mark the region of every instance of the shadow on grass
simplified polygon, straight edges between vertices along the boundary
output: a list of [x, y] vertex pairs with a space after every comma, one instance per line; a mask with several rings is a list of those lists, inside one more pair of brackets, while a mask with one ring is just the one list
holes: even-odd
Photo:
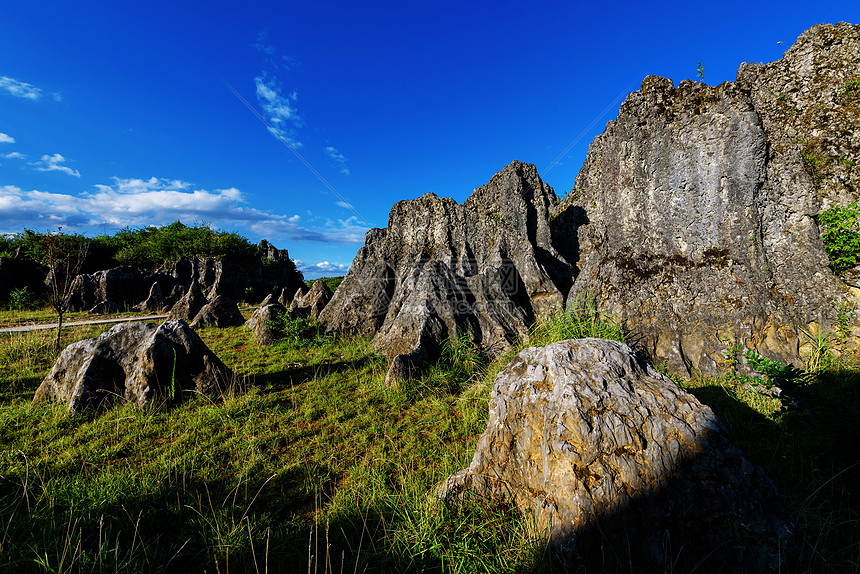
[[371, 363], [370, 359], [364, 357], [351, 361], [323, 361], [315, 364], [299, 363], [290, 364], [287, 368], [255, 376], [255, 384], [263, 389], [269, 387], [274, 390], [297, 385], [333, 374], [359, 371]]
[[742, 449], [751, 462], [764, 469], [779, 490], [788, 511], [797, 528], [798, 554], [795, 565], [797, 571], [834, 572], [857, 571], [860, 566], [860, 435], [860, 372], [853, 370], [823, 373], [811, 382], [786, 385], [782, 411], [771, 419], [761, 415], [733, 396], [732, 392], [716, 383], [687, 389], [702, 402], [710, 406], [728, 429], [731, 440]]

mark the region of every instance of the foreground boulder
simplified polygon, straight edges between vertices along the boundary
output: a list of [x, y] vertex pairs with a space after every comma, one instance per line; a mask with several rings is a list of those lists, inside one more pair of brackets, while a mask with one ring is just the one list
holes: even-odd
[[860, 100], [857, 95], [860, 25], [818, 25], [805, 32], [777, 63], [741, 65], [737, 80], [715, 87], [684, 80], [676, 88], [671, 80], [650, 76], [623, 102], [617, 118], [591, 144], [585, 162], [565, 203], [554, 208], [554, 243], [577, 262], [578, 272], [568, 302], [593, 294], [601, 311], [614, 316], [642, 338], [639, 343], [653, 359], [675, 372], [715, 374], [725, 370], [721, 355], [732, 341], [781, 362], [799, 364], [799, 352], [805, 340], [800, 331], [827, 333], [837, 323], [840, 307], [860, 306], [860, 298], [831, 271], [815, 217], [825, 209], [857, 200], [860, 187]]
[[66, 403], [70, 412], [76, 412], [112, 397], [119, 396], [141, 408], [155, 400], [178, 400], [183, 392], [197, 392], [212, 395], [225, 391], [236, 380], [233, 374], [186, 323], [181, 321], [166, 321], [159, 326], [151, 323], [128, 323], [115, 326], [98, 337], [80, 341], [65, 348], [35, 393], [33, 404], [50, 401]]
[[546, 531], [557, 557], [568, 567], [582, 565], [598, 571], [632, 564], [642, 568], [672, 564], [675, 572], [777, 571], [791, 543], [791, 525], [785, 515], [776, 489], [760, 468], [755, 467], [728, 441], [725, 429], [711, 410], [644, 362], [623, 343], [582, 338], [524, 350], [497, 376], [490, 400], [490, 418], [470, 466], [448, 478], [441, 491], [443, 497], [481, 496], [507, 499], [535, 517], [538, 531]]
[[319, 317], [330, 333], [347, 331], [374, 335], [373, 345], [393, 362], [392, 373], [402, 377], [439, 356], [444, 340], [466, 334], [484, 354], [495, 355], [509, 347], [513, 340], [528, 336], [528, 329], [536, 317], [563, 304], [565, 291], [571, 282], [572, 270], [552, 247], [549, 231], [549, 209], [557, 200], [552, 188], [542, 182], [534, 165], [514, 162], [495, 175], [487, 185], [476, 190], [464, 204], [430, 194], [414, 200], [401, 201], [392, 208], [386, 229], [370, 229], [347, 275]]

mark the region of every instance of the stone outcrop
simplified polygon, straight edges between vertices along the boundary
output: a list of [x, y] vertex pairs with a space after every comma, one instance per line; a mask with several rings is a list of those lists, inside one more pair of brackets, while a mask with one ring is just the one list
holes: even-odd
[[266, 298], [245, 323], [245, 326], [249, 328], [254, 333], [255, 341], [260, 345], [264, 346], [273, 344], [277, 340], [278, 336], [276, 332], [270, 325], [270, 321], [274, 320], [278, 315], [288, 312], [287, 308], [282, 305], [271, 296]]
[[298, 291], [292, 300], [289, 308], [294, 311], [300, 316], [317, 318], [332, 298], [333, 294], [327, 284], [323, 281], [317, 279], [313, 284], [310, 290], [305, 293]]
[[66, 403], [70, 412], [77, 412], [89, 406], [94, 406], [111, 397], [121, 397], [141, 408], [154, 400], [178, 400], [183, 393], [196, 392], [212, 395], [228, 389], [236, 380], [233, 374], [184, 321], [167, 321], [159, 326], [151, 323], [128, 323], [115, 326], [98, 337], [77, 342], [65, 348], [35, 393], [33, 404], [50, 401]]
[[[858, 105], [846, 86], [859, 76], [860, 26], [819, 25], [804, 33], [779, 62], [766, 65], [741, 65], [736, 82], [713, 87], [685, 80], [675, 88], [671, 80], [651, 76], [622, 104], [617, 118], [595, 139], [568, 198], [554, 209], [553, 242], [576, 266], [577, 274], [567, 302], [594, 295], [601, 311], [613, 315], [638, 336], [638, 345], [654, 360], [677, 372], [715, 374], [727, 368], [720, 360], [729, 340], [780, 361], [798, 364], [802, 330], [826, 331], [835, 323], [839, 304], [860, 303], [860, 298], [831, 272], [815, 218], [827, 206], [856, 200], [860, 142], [857, 138]], [[815, 176], [809, 153], [825, 154], [827, 169]]]
[[194, 317], [190, 324], [191, 328], [198, 328], [213, 327], [222, 328], [227, 327], [240, 326], [244, 324], [245, 320], [236, 303], [231, 299], [225, 296], [216, 294], [210, 298]]
[[145, 291], [143, 290], [144, 278], [136, 267], [126, 265], [96, 272], [92, 274], [80, 274], [73, 280], [69, 302], [72, 308], [81, 310], [90, 309], [101, 303], [103, 308], [108, 308], [111, 304], [118, 309], [126, 309], [141, 301]]
[[674, 572], [778, 572], [792, 543], [791, 529], [775, 488], [760, 468], [754, 467], [728, 439], [723, 426], [711, 411], [620, 343], [595, 338], [557, 342], [542, 348], [529, 348], [518, 354], [496, 378], [490, 400], [490, 418], [469, 467], [445, 480], [440, 497], [478, 496], [505, 499], [535, 517], [537, 530], [547, 532], [552, 547], [567, 568], [585, 566], [596, 571], [673, 565]]
[[159, 313], [164, 312], [170, 308], [168, 302], [164, 297], [159, 281], [154, 281], [151, 287], [148, 295], [145, 300], [134, 307], [134, 310], [141, 311]]
[[570, 284], [571, 270], [552, 246], [548, 230], [549, 208], [557, 199], [552, 189], [541, 181], [534, 166], [515, 161], [493, 177], [487, 185], [476, 190], [463, 205], [428, 193], [419, 199], [398, 202], [390, 212], [387, 229], [370, 229], [347, 275], [319, 317], [329, 332], [350, 331], [375, 335], [372, 344], [392, 361], [399, 355], [397, 372], [407, 372], [403, 365], [418, 366], [437, 357], [444, 340], [464, 333], [471, 338], [483, 353], [494, 355], [507, 348], [513, 340], [528, 336], [528, 328], [537, 316], [564, 303], [564, 283]]
[[186, 322], [192, 322], [200, 311], [208, 302], [198, 282], [192, 282], [184, 296], [178, 301], [173, 306], [170, 310], [168, 318], [171, 320], [182, 320]]

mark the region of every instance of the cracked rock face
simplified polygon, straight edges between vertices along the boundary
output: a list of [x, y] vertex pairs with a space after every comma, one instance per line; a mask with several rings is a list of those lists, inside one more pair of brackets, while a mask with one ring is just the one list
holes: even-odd
[[[638, 343], [653, 360], [678, 373], [718, 374], [726, 368], [721, 358], [729, 340], [786, 363], [799, 363], [802, 330], [826, 331], [836, 322], [838, 305], [860, 300], [829, 268], [815, 216], [829, 204], [857, 200], [855, 161], [860, 153], [855, 134], [838, 135], [858, 121], [858, 107], [845, 87], [851, 74], [859, 77], [860, 27], [843, 24], [817, 26], [804, 33], [780, 61], [766, 65], [741, 65], [737, 81], [712, 87], [684, 80], [675, 88], [671, 80], [651, 76], [622, 104], [618, 116], [591, 145], [584, 165], [553, 224], [555, 241], [576, 263], [578, 272], [568, 301], [594, 294], [601, 310], [615, 316], [640, 338]], [[827, 160], [827, 175], [811, 176], [804, 159], [813, 137], [836, 159]]]
[[492, 356], [508, 347], [516, 338], [525, 337], [535, 317], [563, 304], [564, 294], [558, 283], [569, 282], [571, 270], [552, 247], [548, 221], [550, 206], [557, 200], [554, 191], [541, 181], [534, 166], [515, 161], [493, 177], [487, 185], [477, 189], [463, 205], [429, 193], [418, 199], [398, 202], [390, 212], [387, 228], [370, 230], [345, 279], [319, 317], [330, 332], [349, 331], [375, 335], [372, 344], [390, 360], [401, 355], [401, 364], [415, 366], [436, 358], [445, 339], [465, 333], [486, 353]]
[[490, 400], [490, 417], [470, 466], [448, 478], [439, 493], [443, 497], [481, 496], [507, 499], [535, 516], [538, 531], [545, 530], [560, 559], [568, 566], [612, 567], [612, 563], [660, 566], [677, 560], [675, 570], [767, 572], [778, 569], [791, 542], [791, 529], [774, 486], [759, 468], [753, 466], [728, 440], [723, 426], [710, 409], [655, 370], [622, 343], [595, 339], [564, 341], [520, 352], [496, 378]]
[[122, 397], [141, 408], [156, 399], [173, 400], [180, 398], [182, 392], [198, 392], [210, 395], [225, 391], [235, 379], [233, 374], [184, 321], [166, 321], [158, 326], [151, 323], [128, 323], [115, 326], [96, 338], [86, 339], [70, 345], [63, 350], [52, 368], [35, 393], [33, 404], [49, 401], [66, 403], [70, 412], [76, 412], [115, 396]]

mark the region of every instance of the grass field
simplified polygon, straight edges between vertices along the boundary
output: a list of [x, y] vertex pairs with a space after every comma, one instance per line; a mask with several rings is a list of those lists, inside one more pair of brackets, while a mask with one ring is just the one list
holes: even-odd
[[[422, 379], [389, 389], [383, 384], [386, 364], [363, 338], [315, 339], [296, 344], [257, 348], [248, 329], [242, 328], [200, 330], [201, 337], [246, 383], [249, 391], [213, 400], [195, 395], [177, 406], [138, 410], [120, 402], [101, 411], [69, 416], [61, 405], [29, 406], [30, 398], [56, 357], [52, 332], [4, 335], [0, 346], [0, 572], [467, 572], [548, 572], [553, 566], [528, 518], [499, 505], [446, 505], [433, 501], [432, 492], [447, 475], [468, 465], [486, 421], [492, 378], [505, 361], [487, 365], [466, 353], [451, 353]], [[800, 545], [797, 572], [860, 572], [860, 457], [858, 453], [858, 378], [855, 366], [836, 363], [791, 391], [793, 403], [766, 398], [729, 379], [677, 381], [716, 411], [735, 441], [775, 481], [796, 524]], [[103, 327], [67, 328], [63, 344], [98, 334]]]

